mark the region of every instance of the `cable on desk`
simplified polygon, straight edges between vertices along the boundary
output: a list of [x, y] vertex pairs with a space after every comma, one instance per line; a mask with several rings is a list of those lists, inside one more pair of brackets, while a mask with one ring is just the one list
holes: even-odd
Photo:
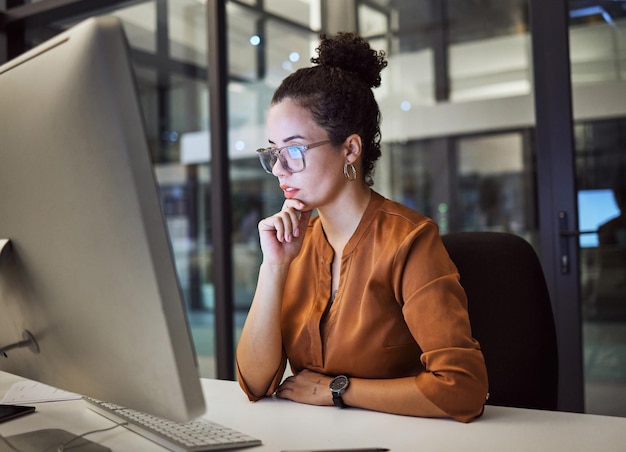
[[73, 438], [65, 443], [62, 444], [57, 447], [56, 452], [62, 452], [66, 450], [66, 447], [75, 441], [89, 435], [93, 434], [112, 430], [119, 427], [128, 425], [128, 422], [121, 422], [111, 427], [100, 429], [89, 431]]
[[21, 451], [13, 446], [4, 436], [0, 434], [0, 440], [5, 444], [12, 450], [16, 452], [21, 452]]
[[[77, 436], [66, 442], [57, 446], [52, 446], [42, 451], [43, 452], [62, 452], [66, 450], [67, 446], [79, 439], [81, 439], [89, 435], [102, 432], [109, 431], [115, 429], [119, 427], [128, 425], [128, 422], [122, 422], [120, 423], [116, 423], [114, 426], [106, 428], [89, 431]], [[0, 440], [8, 446], [12, 450], [15, 452], [23, 452], [8, 441], [4, 436], [0, 434]]]

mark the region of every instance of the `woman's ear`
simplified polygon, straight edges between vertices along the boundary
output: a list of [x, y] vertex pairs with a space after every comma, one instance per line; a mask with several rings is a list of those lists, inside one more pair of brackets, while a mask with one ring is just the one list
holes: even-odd
[[353, 164], [360, 157], [362, 150], [362, 141], [360, 135], [356, 134], [352, 134], [346, 138], [344, 144], [345, 156], [347, 164]]

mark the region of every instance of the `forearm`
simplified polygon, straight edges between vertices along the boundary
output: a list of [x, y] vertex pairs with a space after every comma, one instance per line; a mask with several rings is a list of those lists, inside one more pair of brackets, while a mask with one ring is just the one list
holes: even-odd
[[[344, 403], [348, 406], [396, 414], [425, 417], [451, 417], [427, 399], [418, 387], [415, 376], [391, 379], [371, 379], [349, 378], [349, 386], [342, 396]], [[334, 405], [330, 389], [331, 376], [307, 370], [303, 371], [286, 379], [280, 386], [276, 392], [278, 397], [290, 399], [298, 402], [319, 405]]]
[[270, 383], [274, 377], [282, 361], [282, 340], [280, 326], [280, 319], [281, 299], [288, 267], [272, 266], [263, 264], [260, 268], [257, 288], [237, 346], [237, 362], [240, 372], [252, 394], [259, 397], [264, 395]]
[[450, 417], [447, 414], [426, 398], [417, 385], [414, 377], [393, 379], [378, 379], [374, 380], [366, 379], [351, 378], [349, 387], [343, 395], [344, 402], [349, 406], [396, 414], [425, 417]]

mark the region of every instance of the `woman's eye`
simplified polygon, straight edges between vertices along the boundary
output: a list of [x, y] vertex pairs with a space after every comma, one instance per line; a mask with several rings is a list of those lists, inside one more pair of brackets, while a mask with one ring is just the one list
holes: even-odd
[[292, 147], [288, 147], [287, 150], [289, 153], [289, 157], [292, 158], [301, 158], [301, 152], [299, 147], [297, 146], [290, 146]]

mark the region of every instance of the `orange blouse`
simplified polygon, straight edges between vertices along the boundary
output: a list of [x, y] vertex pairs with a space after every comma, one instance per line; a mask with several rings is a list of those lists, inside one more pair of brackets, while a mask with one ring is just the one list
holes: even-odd
[[[466, 295], [459, 282], [459, 276], [440, 239], [437, 225], [430, 219], [402, 205], [386, 199], [374, 191], [359, 226], [343, 250], [339, 286], [334, 302], [330, 303], [331, 295], [331, 265], [334, 253], [326, 239], [319, 217], [311, 218], [301, 252], [290, 267], [283, 299], [281, 319], [284, 354], [283, 362], [266, 394], [271, 395], [281, 381], [287, 358], [294, 373], [306, 369], [332, 376], [343, 374], [351, 377], [376, 379], [414, 376], [417, 387], [432, 402], [452, 417], [466, 423], [482, 413], [487, 393], [487, 373], [480, 346], [471, 334]], [[251, 400], [255, 399], [247, 388], [240, 373], [240, 384]]]

